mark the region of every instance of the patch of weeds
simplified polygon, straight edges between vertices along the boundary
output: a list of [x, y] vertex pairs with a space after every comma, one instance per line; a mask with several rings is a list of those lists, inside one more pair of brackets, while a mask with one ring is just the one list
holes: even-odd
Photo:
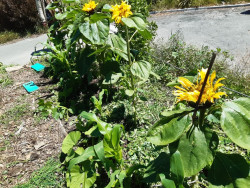
[[64, 187], [64, 179], [62, 175], [62, 168], [59, 166], [61, 165], [58, 159], [50, 158], [43, 167], [33, 173], [27, 183], [15, 186], [15, 188], [34, 188], [38, 187], [40, 188], [55, 187], [53, 188], [60, 187]]
[[[151, 58], [149, 55], [149, 60], [153, 65], [154, 72], [161, 76], [162, 81], [165, 85], [173, 80], [177, 77], [185, 75], [193, 75], [197, 74], [197, 70], [203, 68], [207, 68], [209, 64], [211, 58], [214, 51], [205, 46], [198, 48], [191, 45], [187, 45], [183, 40], [183, 38], [180, 32], [175, 33], [167, 43], [162, 45], [153, 44], [153, 50]], [[224, 77], [223, 84], [227, 87], [248, 95], [250, 94], [250, 75], [245, 73], [243, 68], [237, 65], [233, 67], [228, 65], [232, 64], [233, 57], [227, 52], [217, 48], [217, 57], [213, 69], [218, 77]], [[226, 92], [231, 99], [235, 96], [239, 97], [236, 93], [226, 90]]]
[[0, 87], [4, 87], [2, 88], [9, 86], [7, 85], [11, 85], [13, 84], [13, 80], [9, 77], [5, 68], [7, 67], [3, 66], [3, 65], [0, 61]]
[[4, 32], [0, 32], [0, 44], [1, 44], [17, 39], [21, 37], [21, 35], [19, 33], [11, 31], [2, 31]]
[[17, 105], [10, 109], [6, 112], [0, 116], [0, 124], [5, 124], [5, 125], [9, 123], [11, 121], [15, 121], [13, 122], [20, 120], [28, 111], [29, 113], [29, 104], [25, 103], [26, 104], [21, 104]]

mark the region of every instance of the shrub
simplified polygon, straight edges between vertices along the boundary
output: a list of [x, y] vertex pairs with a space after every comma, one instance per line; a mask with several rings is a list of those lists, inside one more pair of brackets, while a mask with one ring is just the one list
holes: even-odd
[[9, 0], [2, 0], [0, 3], [0, 17], [5, 19], [0, 19], [0, 31], [8, 30], [12, 30], [21, 32], [29, 30], [34, 30], [39, 18], [38, 19], [38, 14], [34, 0], [25, 0], [21, 1]]

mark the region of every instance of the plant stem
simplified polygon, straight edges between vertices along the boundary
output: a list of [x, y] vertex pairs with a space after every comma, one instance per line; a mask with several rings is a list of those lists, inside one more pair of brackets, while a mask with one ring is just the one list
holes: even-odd
[[200, 130], [202, 128], [204, 121], [206, 110], [207, 109], [200, 109], [199, 120], [199, 124]]
[[130, 76], [132, 89], [134, 92], [132, 98], [133, 96], [133, 107], [134, 119], [135, 125], [137, 120], [136, 104], [136, 92], [135, 87], [134, 80], [133, 76], [131, 72], [131, 68], [133, 64], [132, 59], [131, 61], [130, 46], [130, 41], [128, 32], [128, 28], [129, 27], [125, 26], [126, 34], [127, 50], [129, 65]]
[[198, 187], [197, 183], [198, 177], [197, 175], [193, 175], [191, 178], [192, 183], [191, 188], [197, 188]]

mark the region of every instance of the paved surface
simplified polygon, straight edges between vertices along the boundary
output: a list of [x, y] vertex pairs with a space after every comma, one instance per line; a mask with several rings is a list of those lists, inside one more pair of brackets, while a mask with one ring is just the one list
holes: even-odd
[[0, 62], [1, 62], [5, 65], [23, 65], [27, 64], [30, 60], [31, 54], [35, 51], [35, 47], [37, 44], [37, 50], [42, 49], [42, 45], [37, 43], [45, 42], [47, 40], [47, 36], [45, 35], [41, 35], [37, 37], [28, 38], [14, 43], [4, 45], [0, 45]]
[[[184, 37], [185, 42], [199, 46], [205, 45], [213, 49], [220, 48], [223, 50], [227, 50], [236, 57], [236, 59], [250, 53], [250, 6], [246, 7], [205, 10], [190, 11], [173, 13], [153, 15], [150, 19], [156, 21], [158, 28], [156, 41], [160, 39], [160, 42], [167, 41], [170, 36], [178, 31], [181, 31]], [[38, 37], [26, 39], [12, 44], [0, 45], [0, 61], [7, 65], [12, 64], [19, 65], [23, 65], [28, 63], [35, 46], [37, 43], [46, 41], [46, 35], [42, 35]], [[41, 49], [43, 45], [38, 45], [37, 50]]]
[[228, 50], [233, 55], [238, 57], [243, 56], [250, 52], [250, 6], [246, 6], [248, 7], [234, 8], [219, 9], [205, 10], [199, 10], [183, 12], [171, 13], [158, 15], [154, 15], [149, 19], [156, 21], [158, 27], [156, 41], [162, 39], [159, 41], [167, 41], [168, 38], [179, 30], [183, 34], [185, 42], [199, 46], [208, 46], [213, 49], [220, 48], [223, 50]]

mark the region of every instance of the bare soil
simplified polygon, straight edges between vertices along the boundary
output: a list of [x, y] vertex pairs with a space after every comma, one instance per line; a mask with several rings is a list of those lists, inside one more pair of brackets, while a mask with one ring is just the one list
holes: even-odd
[[[36, 114], [37, 103], [40, 98], [46, 98], [54, 86], [51, 84], [49, 79], [43, 77], [41, 73], [37, 73], [27, 65], [19, 70], [8, 73], [13, 82], [13, 84], [4, 88], [0, 88], [0, 186], [5, 188], [12, 187], [19, 183], [23, 183], [27, 181], [32, 173], [34, 171], [38, 169], [51, 157], [57, 157], [61, 150], [61, 146], [64, 136], [57, 122], [51, 118], [43, 119]], [[35, 84], [39, 86], [39, 90], [29, 94], [23, 87], [22, 84], [33, 80]]]

